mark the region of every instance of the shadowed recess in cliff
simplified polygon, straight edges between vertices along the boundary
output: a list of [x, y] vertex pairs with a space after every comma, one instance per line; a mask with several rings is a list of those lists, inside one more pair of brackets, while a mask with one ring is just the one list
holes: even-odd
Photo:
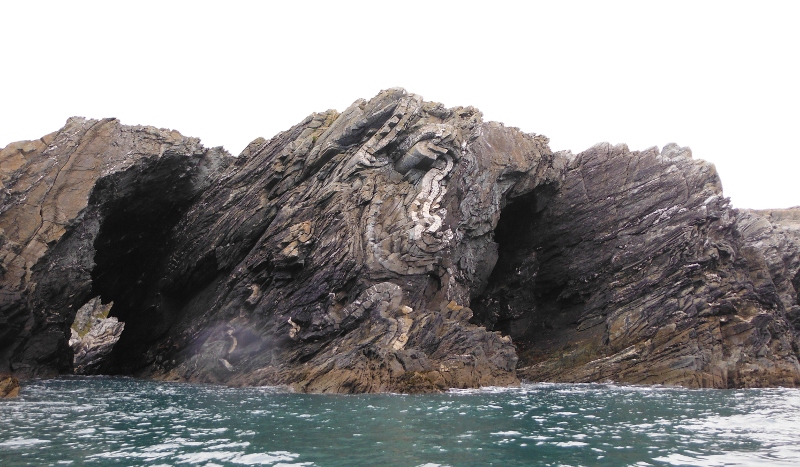
[[541, 239], [537, 234], [537, 225], [541, 220], [544, 208], [557, 189], [551, 185], [542, 185], [531, 192], [513, 199], [503, 208], [494, 233], [494, 240], [498, 245], [498, 257], [485, 289], [471, 299], [474, 314], [473, 322], [517, 339], [532, 326], [553, 327], [543, 315], [542, 306], [558, 297], [560, 288], [557, 278], [541, 274], [541, 255], [547, 253], [547, 245], [542, 244]]
[[[93, 202], [102, 202], [100, 228], [94, 243], [95, 253], [95, 266], [92, 271], [92, 296], [101, 296], [103, 303], [114, 302], [110, 315], [125, 323], [125, 329], [107, 361], [98, 366], [97, 373], [127, 374], [146, 364], [146, 350], [167, 331], [174, 320], [179, 298], [164, 295], [159, 287], [159, 280], [170, 248], [169, 233], [193, 198], [192, 178], [183, 176], [186, 168], [181, 159], [176, 157], [149, 164], [139, 170], [123, 172], [100, 181], [93, 196]], [[109, 190], [116, 191], [118, 186], [131, 186], [130, 190], [121, 197], [115, 194], [111, 200], [103, 200]]]
[[549, 201], [558, 190], [554, 185], [542, 185], [531, 192], [513, 199], [503, 208], [493, 237], [498, 246], [498, 258], [485, 289], [471, 300], [474, 316], [472, 322], [512, 337], [519, 352], [539, 351], [560, 344], [577, 324], [581, 311], [580, 298], [564, 295], [568, 279], [566, 272], [558, 266], [562, 261], [555, 261], [562, 253], [549, 236], [543, 235], [546, 230], [541, 224], [544, 220], [544, 211]]

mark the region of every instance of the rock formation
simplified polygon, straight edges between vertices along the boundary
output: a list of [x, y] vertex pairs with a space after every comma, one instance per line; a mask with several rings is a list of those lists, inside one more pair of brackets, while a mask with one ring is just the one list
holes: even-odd
[[77, 311], [75, 319], [71, 327], [71, 334], [69, 345], [73, 353], [73, 365], [75, 374], [91, 374], [103, 372], [103, 366], [116, 343], [119, 339], [124, 328], [124, 324], [114, 317], [107, 317], [114, 303], [102, 304], [100, 297], [94, 297]]
[[13, 376], [4, 374], [0, 374], [0, 399], [9, 398], [14, 398], [18, 396], [20, 391], [20, 387], [19, 382], [17, 378]]
[[729, 206], [714, 167], [675, 145], [633, 153], [624, 146], [598, 145], [578, 155], [551, 152], [547, 138], [482, 120], [476, 108], [447, 108], [393, 88], [345, 110], [319, 113], [269, 140], [256, 139], [236, 158], [171, 131], [121, 126], [117, 120], [70, 119], [65, 128], [34, 142], [13, 143], [0, 153], [1, 196], [0, 367], [26, 377], [74, 371], [67, 340], [75, 314], [93, 296], [113, 305], [109, 315], [126, 324], [116, 345], [82, 370], [234, 385], [287, 384], [302, 392], [434, 392], [450, 387], [517, 384], [519, 378], [553, 381], [606, 381], [677, 384], [693, 387], [800, 385], [797, 290], [799, 265], [796, 211], [741, 212]]
[[[518, 347], [522, 363], [517, 369], [521, 377], [534, 380], [561, 381], [612, 381], [675, 384], [691, 387], [740, 387], [781, 385], [792, 386], [798, 384], [797, 337], [785, 314], [796, 295], [790, 295], [782, 275], [797, 272], [797, 245], [776, 237], [787, 271], [765, 266], [766, 249], [757, 243], [752, 223], [769, 226], [769, 222], [754, 214], [740, 214], [723, 198], [720, 181], [712, 165], [692, 158], [689, 150], [675, 145], [633, 153], [624, 146], [598, 145], [571, 159], [558, 192], [539, 213], [532, 212], [530, 203], [506, 207], [506, 212], [535, 221], [499, 223], [496, 234], [502, 250], [487, 291], [472, 304], [482, 321], [511, 335]], [[785, 304], [776, 293], [776, 282], [787, 297]]]
[[124, 127], [116, 119], [94, 120], [71, 118], [63, 129], [35, 141], [13, 143], [0, 151], [0, 274], [0, 367], [23, 376], [49, 376], [72, 371], [72, 354], [67, 343], [76, 311], [88, 301], [94, 288], [110, 289], [125, 294], [138, 294], [142, 283], [151, 283], [147, 274], [169, 247], [163, 241], [171, 226], [199, 193], [210, 187], [231, 158], [220, 148], [208, 150], [202, 147], [197, 138], [186, 138], [175, 132], [146, 127]]

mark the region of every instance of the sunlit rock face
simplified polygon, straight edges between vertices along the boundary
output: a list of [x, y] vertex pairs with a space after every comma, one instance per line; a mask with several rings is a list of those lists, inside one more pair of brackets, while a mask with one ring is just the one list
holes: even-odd
[[633, 153], [623, 146], [598, 145], [578, 155], [551, 152], [546, 138], [483, 120], [476, 108], [444, 108], [396, 88], [345, 109], [315, 114], [270, 140], [256, 139], [236, 158], [170, 131], [120, 125], [118, 121], [71, 119], [65, 128], [36, 142], [15, 143], [3, 149], [0, 170], [4, 188], [0, 218], [3, 273], [0, 301], [0, 367], [24, 376], [73, 371], [67, 340], [76, 310], [95, 297], [113, 304], [109, 316], [125, 323], [118, 342], [92, 364], [100, 372], [241, 385], [286, 384], [308, 392], [431, 392], [448, 388], [516, 384], [520, 378], [554, 381], [614, 381], [712, 387], [796, 385], [800, 382], [796, 330], [797, 236], [788, 228], [776, 238], [771, 217], [755, 212], [741, 213], [729, 206], [714, 168], [676, 145]]

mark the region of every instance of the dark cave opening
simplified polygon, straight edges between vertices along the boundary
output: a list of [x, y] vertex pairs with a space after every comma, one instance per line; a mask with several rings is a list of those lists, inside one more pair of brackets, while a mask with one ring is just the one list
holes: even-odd
[[494, 240], [498, 245], [498, 258], [484, 289], [471, 299], [471, 307], [474, 313], [473, 323], [512, 337], [521, 354], [537, 349], [543, 351], [547, 348], [563, 345], [564, 338], [575, 326], [581, 309], [579, 300], [568, 295], [568, 272], [564, 267], [562, 238], [557, 235], [547, 216], [546, 206], [556, 192], [556, 187], [544, 184], [529, 193], [510, 200], [502, 209], [500, 218], [494, 232]]
[[170, 233], [193, 199], [194, 191], [191, 178], [188, 174], [185, 157], [172, 156], [103, 180], [92, 195], [99, 207], [100, 227], [94, 242], [95, 250], [91, 297], [99, 296], [104, 304], [114, 302], [109, 315], [124, 323], [124, 329], [110, 353], [96, 368], [95, 374], [130, 374], [150, 363], [147, 350], [166, 334], [176, 317], [176, 310], [180, 309], [179, 299], [163, 294], [159, 280], [165, 268], [170, 244]]
[[509, 201], [502, 209], [500, 218], [494, 232], [494, 240], [498, 246], [498, 257], [485, 288], [479, 295], [472, 297], [471, 304], [474, 314], [471, 322], [484, 326], [489, 330], [500, 331], [505, 335], [517, 335], [515, 323], [536, 309], [535, 284], [539, 269], [538, 252], [539, 246], [534, 235], [534, 226], [541, 214], [545, 200], [540, 199], [540, 191], [536, 190]]

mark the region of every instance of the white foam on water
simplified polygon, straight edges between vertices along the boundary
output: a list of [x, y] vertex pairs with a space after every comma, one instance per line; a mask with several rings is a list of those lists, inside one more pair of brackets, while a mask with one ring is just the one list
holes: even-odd
[[500, 394], [520, 392], [521, 388], [517, 387], [500, 387], [489, 386], [485, 387], [468, 389], [463, 389], [453, 388], [449, 389], [447, 393], [452, 394], [462, 395], [485, 394]]
[[559, 442], [551, 443], [556, 446], [563, 447], [581, 447], [588, 446], [588, 443], [584, 442], [576, 441], [568, 441], [564, 442]]
[[783, 460], [765, 457], [756, 453], [737, 452], [728, 454], [692, 457], [680, 454], [673, 454], [654, 458], [653, 460], [675, 466], [719, 467], [749, 467], [753, 466], [776, 467], [794, 467], [798, 466], [797, 459]]
[[172, 455], [175, 451], [163, 452], [140, 452], [132, 451], [132, 447], [127, 447], [120, 450], [100, 453], [87, 456], [87, 459], [105, 458], [108, 459], [142, 459], [149, 461], [166, 458]]
[[[240, 455], [230, 459], [229, 462], [247, 465], [258, 465], [273, 464], [284, 461], [292, 461], [300, 455], [284, 451], [275, 451], [277, 452], [259, 453]], [[308, 465], [311, 463], [303, 463], [301, 464], [290, 464], [293, 465]]]
[[521, 438], [540, 441], [544, 441], [549, 440], [554, 438], [550, 436], [535, 435], [537, 436], [524, 436]]
[[240, 454], [239, 453], [227, 451], [210, 451], [208, 452], [186, 453], [175, 456], [179, 463], [185, 463], [196, 464], [213, 460], [228, 461]]
[[252, 443], [248, 442], [229, 442], [231, 443], [220, 444], [208, 447], [210, 448], [208, 449], [224, 449], [240, 447], [246, 447], [250, 445]]
[[33, 438], [21, 438], [13, 438], [9, 440], [0, 443], [0, 447], [10, 447], [12, 448], [30, 446], [40, 444], [50, 443], [52, 441]]
[[145, 452], [173, 451], [181, 447], [181, 445], [176, 443], [161, 443], [141, 449]]

